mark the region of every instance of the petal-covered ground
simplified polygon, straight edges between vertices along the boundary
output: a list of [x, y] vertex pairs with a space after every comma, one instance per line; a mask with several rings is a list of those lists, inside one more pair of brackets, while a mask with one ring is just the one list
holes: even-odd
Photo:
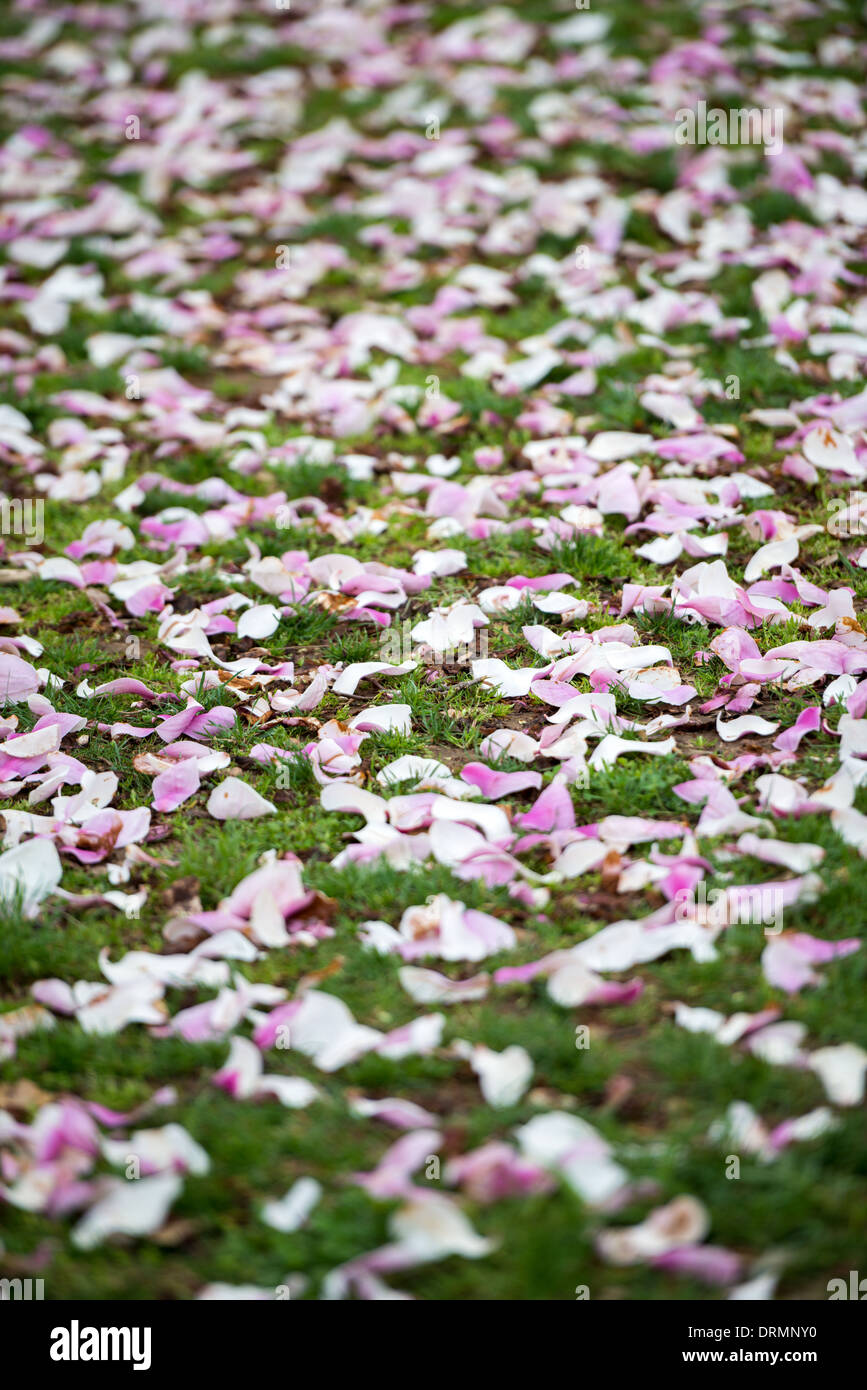
[[858, 5], [815, 0], [480, 5], [182, 0], [164, 5], [14, 0], [0, 20], [0, 368], [0, 693], [0, 1272], [44, 1279], [46, 1298], [814, 1299], [863, 1261], [867, 1198], [864, 902], [867, 891], [867, 393], [867, 127], [863, 97], [867, 31]]

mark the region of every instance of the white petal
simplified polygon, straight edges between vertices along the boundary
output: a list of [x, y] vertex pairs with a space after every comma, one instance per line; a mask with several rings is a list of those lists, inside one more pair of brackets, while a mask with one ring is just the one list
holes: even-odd
[[242, 613], [237, 625], [237, 636], [241, 638], [266, 639], [274, 633], [279, 625], [281, 615], [275, 606], [268, 604], [254, 606], [247, 609]]
[[277, 808], [241, 779], [233, 777], [227, 777], [214, 788], [208, 800], [207, 809], [210, 815], [219, 820], [235, 819], [246, 820], [276, 813]]
[[132, 1181], [119, 1180], [113, 1184], [106, 1196], [96, 1202], [73, 1230], [71, 1240], [79, 1249], [90, 1250], [115, 1233], [134, 1236], [150, 1234], [162, 1225], [173, 1202], [182, 1190], [182, 1179], [174, 1174], [160, 1174]]
[[284, 1233], [292, 1232], [301, 1228], [320, 1199], [323, 1190], [319, 1182], [310, 1177], [301, 1177], [280, 1201], [267, 1202], [262, 1210], [262, 1219], [268, 1225]]
[[719, 737], [725, 742], [732, 742], [748, 734], [755, 734], [761, 736], [767, 736], [775, 732], [779, 727], [779, 721], [767, 721], [759, 716], [746, 714], [729, 721], [724, 721], [721, 714], [717, 716], [716, 727]]

